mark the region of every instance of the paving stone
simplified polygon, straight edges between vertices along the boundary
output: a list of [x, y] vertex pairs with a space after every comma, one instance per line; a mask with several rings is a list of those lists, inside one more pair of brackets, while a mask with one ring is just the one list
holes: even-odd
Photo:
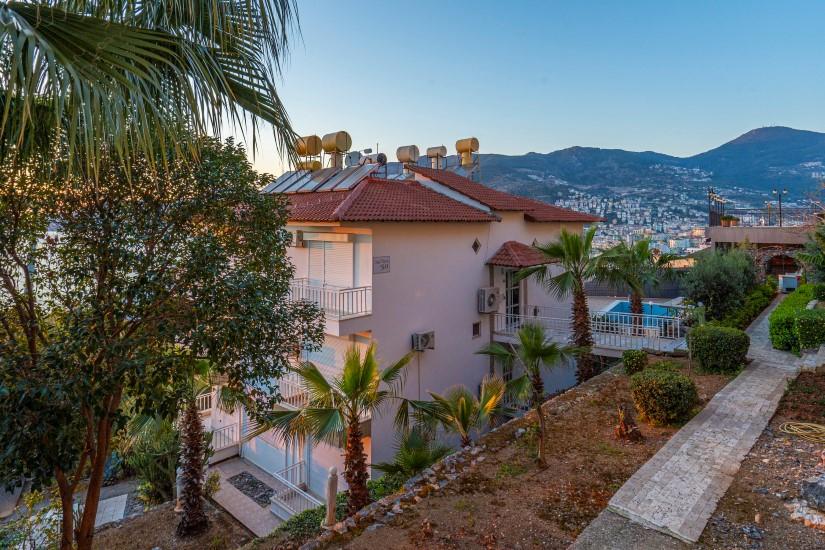
[[768, 331], [768, 314], [780, 302], [781, 297], [759, 318], [750, 331], [751, 343], [749, 354], [753, 361], [740, 375], [714, 396], [704, 409], [669, 440], [666, 445], [619, 489], [609, 503], [608, 509], [643, 526], [666, 533], [686, 542], [697, 542], [718, 502], [730, 485], [742, 461], [770, 420], [785, 390], [788, 379], [797, 376], [802, 361], [791, 354], [771, 349]]

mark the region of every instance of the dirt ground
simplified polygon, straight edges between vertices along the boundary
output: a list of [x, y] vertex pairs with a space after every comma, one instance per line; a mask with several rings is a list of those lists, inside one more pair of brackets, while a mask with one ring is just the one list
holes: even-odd
[[254, 536], [228, 514], [210, 504], [205, 505], [211, 528], [205, 533], [193, 538], [181, 539], [174, 534], [179, 519], [172, 503], [167, 503], [151, 509], [141, 516], [126, 520], [119, 524], [104, 528], [94, 536], [94, 547], [101, 550], [149, 550], [156, 547], [165, 550], [221, 550], [235, 549], [252, 540]]
[[[344, 546], [352, 549], [400, 548], [566, 548], [587, 525], [604, 508], [615, 491], [675, 433], [677, 427], [656, 427], [639, 422], [645, 441], [635, 444], [618, 442], [613, 435], [617, 404], [631, 402], [627, 378], [620, 369], [604, 373], [581, 387], [574, 388], [546, 404], [549, 433], [547, 448], [549, 465], [546, 469], [538, 469], [535, 463], [536, 441], [529, 427], [535, 425], [535, 418], [530, 416], [482, 439], [488, 447], [485, 460], [442, 494], [426, 498], [393, 520], [391, 525], [365, 532]], [[696, 382], [703, 405], [729, 381], [730, 377], [690, 372]], [[528, 427], [527, 435], [514, 440], [514, 431], [520, 427]], [[689, 372], [685, 360], [678, 360], [684, 372]]]
[[719, 504], [699, 542], [701, 546], [710, 548], [751, 549], [825, 549], [825, 533], [805, 526], [800, 522], [792, 520], [786, 505], [800, 495], [800, 482], [822, 471], [816, 468], [820, 453], [825, 445], [811, 443], [779, 431], [780, 425], [789, 420], [825, 424], [825, 369], [821, 368], [816, 373], [804, 372], [790, 385], [774, 417], [742, 464], [731, 486]]

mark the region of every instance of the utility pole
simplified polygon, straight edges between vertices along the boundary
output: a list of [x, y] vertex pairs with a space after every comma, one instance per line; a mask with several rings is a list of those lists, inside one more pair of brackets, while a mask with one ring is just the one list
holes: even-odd
[[773, 189], [772, 194], [778, 197], [779, 215], [779, 225], [781, 228], [783, 224], [782, 207], [782, 196], [788, 193], [787, 189], [782, 189], [781, 193], [778, 189]]

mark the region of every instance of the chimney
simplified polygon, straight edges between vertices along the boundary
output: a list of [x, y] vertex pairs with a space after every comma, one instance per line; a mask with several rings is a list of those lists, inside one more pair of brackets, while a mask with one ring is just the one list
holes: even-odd
[[456, 149], [461, 158], [461, 165], [464, 167], [469, 167], [473, 165], [473, 153], [478, 151], [479, 147], [479, 143], [478, 139], [474, 137], [459, 139], [456, 143]]
[[426, 150], [426, 154], [429, 159], [431, 164], [431, 168], [436, 169], [442, 169], [443, 167], [442, 161], [447, 155], [447, 150], [446, 146], [442, 145], [440, 146], [430, 147]]
[[350, 150], [352, 143], [350, 135], [344, 131], [338, 131], [323, 136], [322, 141], [322, 145], [324, 152], [330, 155], [330, 167], [339, 168], [343, 168], [343, 154]]

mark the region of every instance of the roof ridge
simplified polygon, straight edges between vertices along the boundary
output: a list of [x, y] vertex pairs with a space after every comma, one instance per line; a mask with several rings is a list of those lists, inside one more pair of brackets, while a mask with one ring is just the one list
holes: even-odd
[[344, 221], [344, 217], [346, 213], [358, 197], [363, 194], [364, 190], [372, 179], [368, 176], [352, 189], [349, 194], [335, 209], [332, 214], [332, 219], [336, 221]]

